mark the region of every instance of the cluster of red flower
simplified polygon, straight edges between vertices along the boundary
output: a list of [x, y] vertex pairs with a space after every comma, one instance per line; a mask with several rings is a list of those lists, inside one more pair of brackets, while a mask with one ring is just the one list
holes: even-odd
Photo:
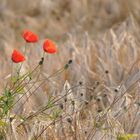
[[[43, 47], [44, 52], [49, 53], [51, 53], [52, 54], [57, 52], [57, 48], [55, 44], [52, 40], [48, 39], [47, 38], [44, 42]], [[39, 39], [37, 35], [31, 31], [27, 30], [26, 29], [23, 33], [23, 35], [22, 35], [26, 42], [29, 43], [34, 43], [39, 41]], [[14, 63], [17, 63], [25, 61], [25, 56], [23, 54], [16, 50], [14, 50], [12, 54], [11, 58]]]

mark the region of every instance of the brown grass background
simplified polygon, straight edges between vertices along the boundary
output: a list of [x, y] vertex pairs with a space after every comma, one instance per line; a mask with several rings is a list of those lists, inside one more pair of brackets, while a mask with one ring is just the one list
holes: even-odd
[[[139, 83], [133, 87], [133, 85], [139, 78], [139, 63], [128, 76], [127, 74], [135, 60], [139, 58], [139, 43], [140, 39], [139, 35], [140, 15], [139, 17], [140, 9], [140, 0], [63, 0], [0, 0], [0, 79], [0, 90], [1, 92], [11, 71], [11, 63], [10, 58], [13, 47], [22, 50], [25, 43], [21, 36], [22, 31], [25, 29], [29, 29], [37, 33], [40, 38], [40, 42], [34, 45], [30, 44], [29, 43], [28, 58], [31, 61], [24, 64], [23, 72], [34, 67], [40, 59], [42, 52], [42, 44], [45, 38], [49, 38], [54, 40], [58, 46], [59, 50], [58, 54], [52, 56], [48, 55], [44, 65], [42, 77], [52, 73], [66, 63], [70, 59], [74, 60], [71, 68], [60, 76], [54, 79], [39, 90], [39, 92], [31, 98], [27, 110], [25, 105], [25, 114], [35, 109], [39, 105], [46, 102], [47, 98], [46, 95], [52, 93], [56, 90], [60, 92], [67, 79], [72, 86], [82, 80], [84, 82], [89, 86], [93, 86], [96, 81], [100, 81], [104, 86], [102, 86], [93, 93], [85, 93], [84, 100], [88, 100], [92, 94], [101, 96], [105, 92], [111, 100], [115, 95], [111, 92], [123, 82], [124, 89], [128, 89], [128, 92], [124, 98], [122, 98], [122, 102], [126, 99], [126, 104], [129, 104], [131, 109], [129, 113], [122, 116], [118, 117], [118, 123], [114, 131], [118, 131], [119, 128], [123, 129], [122, 132], [133, 133], [139, 133], [140, 127], [138, 117], [134, 123], [133, 120], [133, 110], [135, 113], [135, 107], [130, 105], [140, 100], [139, 99]], [[54, 134], [55, 139], [62, 139], [60, 135]], [[83, 134], [78, 140], [83, 140], [86, 136]], [[88, 126], [90, 125], [84, 124], [85, 128], [88, 132]], [[106, 70], [109, 70], [109, 75], [104, 74]], [[105, 85], [110, 92], [107, 90], [103, 91], [104, 87]], [[94, 113], [89, 106], [86, 108], [91, 110], [94, 115]], [[100, 132], [95, 137], [96, 140], [100, 134]], [[119, 102], [116, 107], [120, 105]], [[108, 106], [105, 103], [104, 106]], [[128, 115], [130, 119], [127, 119]], [[89, 120], [91, 119], [87, 118], [85, 119]], [[137, 140], [140, 140], [139, 136]], [[131, 127], [128, 125], [132, 124]]]

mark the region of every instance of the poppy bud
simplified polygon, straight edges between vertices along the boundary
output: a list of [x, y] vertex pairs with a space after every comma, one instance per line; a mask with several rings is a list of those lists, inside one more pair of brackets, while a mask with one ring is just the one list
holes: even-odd
[[39, 62], [39, 65], [42, 65], [44, 61], [44, 57], [43, 56]]

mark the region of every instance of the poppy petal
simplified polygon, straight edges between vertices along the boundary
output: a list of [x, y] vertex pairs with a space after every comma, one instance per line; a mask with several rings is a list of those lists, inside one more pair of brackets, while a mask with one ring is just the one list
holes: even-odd
[[46, 39], [43, 45], [43, 50], [48, 53], [51, 53], [52, 54], [57, 52], [57, 48], [55, 44], [52, 40], [48, 39]]
[[23, 35], [22, 35], [26, 42], [30, 43], [34, 43], [38, 41], [39, 39], [37, 35], [31, 31], [27, 30], [24, 30]]
[[14, 63], [17, 63], [25, 61], [25, 59], [24, 55], [23, 55], [19, 52], [20, 51], [14, 50], [12, 54], [11, 58]]

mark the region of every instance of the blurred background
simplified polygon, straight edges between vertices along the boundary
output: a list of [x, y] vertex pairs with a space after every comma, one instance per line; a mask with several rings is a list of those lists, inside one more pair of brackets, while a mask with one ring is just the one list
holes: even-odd
[[[25, 42], [22, 36], [23, 29], [28, 29], [39, 35], [40, 41], [34, 44], [28, 44], [27, 55], [26, 53], [27, 61], [23, 65], [22, 69], [23, 73], [33, 69], [39, 62], [43, 52], [42, 50], [42, 46], [44, 39], [49, 38], [55, 41], [58, 47], [58, 53], [53, 55], [46, 55], [42, 71], [41, 78], [47, 77], [67, 63], [69, 59], [73, 60], [71, 67], [57, 77], [53, 78], [38, 89], [22, 108], [21, 107], [19, 113], [23, 112], [27, 116], [30, 111], [34, 111], [38, 106], [47, 103], [48, 95], [64, 94], [63, 89], [75, 85], [81, 81], [87, 87], [92, 87], [94, 91], [84, 91], [79, 88], [71, 94], [75, 97], [76, 95], [75, 103], [79, 102], [83, 104], [87, 103], [87, 110], [94, 114], [90, 118], [88, 113], [83, 115], [83, 125], [85, 128], [85, 123], [87, 120], [87, 128], [85, 132], [89, 132], [90, 126], [93, 121], [95, 111], [99, 112], [108, 107], [108, 103], [110, 104], [114, 97], [119, 96], [122, 91], [129, 92], [122, 96], [122, 105], [119, 103], [116, 104], [116, 108], [111, 109], [114, 114], [117, 110], [119, 114], [121, 109], [134, 105], [129, 109], [128, 114], [122, 114], [111, 120], [119, 122], [116, 130], [117, 134], [120, 130], [120, 124], [122, 127], [124, 132], [139, 134], [140, 127], [139, 114], [136, 117], [135, 113], [137, 109], [134, 103], [139, 102], [140, 97], [139, 90], [140, 85], [136, 83], [140, 78], [139, 69], [140, 67], [139, 62], [130, 72], [129, 70], [136, 60], [139, 59], [140, 49], [140, 34], [139, 30], [140, 20], [140, 0], [0, 0], [0, 92], [4, 90], [4, 86], [11, 75], [11, 54], [14, 48], [18, 49], [22, 52], [24, 50]], [[98, 107], [92, 103], [94, 96], [100, 97], [103, 102], [103, 105], [97, 104]], [[114, 94], [114, 89], [117, 89], [122, 83], [122, 86], [119, 95], [118, 90]], [[18, 65], [14, 65], [14, 69], [17, 69]], [[135, 124], [133, 118], [137, 118]], [[108, 97], [109, 101], [106, 101], [106, 97]], [[81, 131], [81, 136], [85, 134]], [[95, 139], [99, 139], [98, 134]], [[97, 84], [101, 83], [98, 88]], [[132, 86], [137, 84], [135, 88]], [[78, 128], [82, 129], [82, 125]], [[81, 112], [85, 112], [82, 109]]]
[[140, 12], [139, 4], [139, 0], [132, 1], [130, 0], [33, 0], [35, 1], [29, 0], [23, 0], [25, 1], [17, 0], [0, 0], [0, 24], [1, 36], [4, 37], [6, 33], [8, 38], [10, 37], [13, 42], [20, 38], [19, 35], [24, 28], [28, 28], [38, 33], [42, 37], [50, 37], [56, 40], [60, 40], [61, 37], [65, 37], [66, 32], [76, 32], [76, 33], [88, 31], [88, 33], [96, 37], [98, 33], [103, 32], [109, 28], [124, 21], [130, 14], [130, 13], [134, 15], [137, 21], [139, 21], [139, 10]]

